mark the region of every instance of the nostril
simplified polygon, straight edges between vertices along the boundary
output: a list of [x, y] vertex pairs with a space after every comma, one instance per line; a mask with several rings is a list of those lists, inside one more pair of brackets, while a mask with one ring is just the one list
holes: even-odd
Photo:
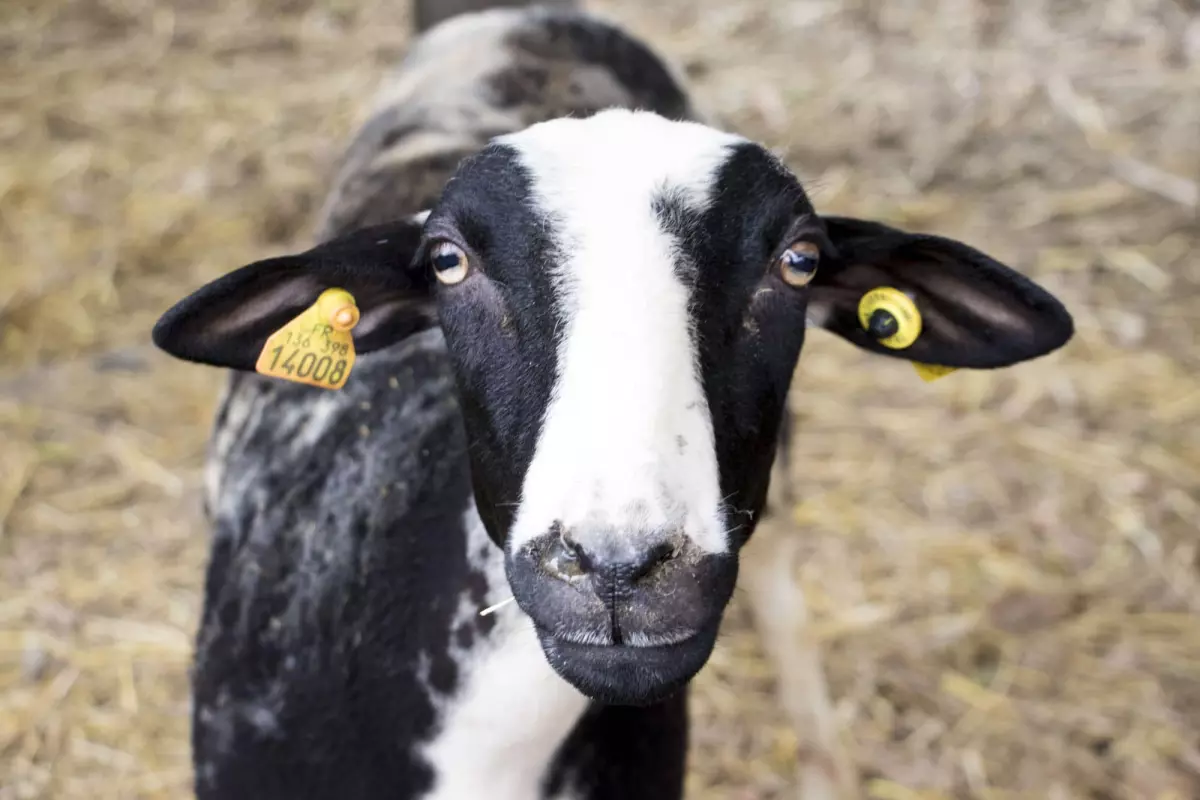
[[559, 539], [566, 556], [577, 561], [582, 562], [586, 559], [586, 555], [580, 546], [567, 533], [561, 533]]
[[586, 573], [590, 571], [586, 555], [576, 542], [564, 533], [560, 532], [559, 536], [553, 538], [544, 551], [542, 557], [542, 566], [544, 570], [555, 577], [567, 581], [573, 581], [583, 577]]
[[647, 576], [675, 557], [677, 551], [675, 545], [668, 542], [664, 542], [657, 545], [646, 552], [641, 561], [635, 564], [631, 573], [631, 580], [635, 582]]
[[606, 596], [617, 590], [624, 590], [649, 577], [680, 554], [680, 542], [676, 540], [660, 541], [654, 545], [633, 551], [628, 542], [601, 541], [595, 550], [580, 543], [566, 530], [555, 525], [534, 553], [541, 573], [574, 585], [587, 578], [593, 579], [597, 593]]
[[594, 565], [587, 551], [565, 532], [560, 534], [559, 539], [563, 552], [564, 559], [576, 563], [583, 573], [589, 573], [594, 571]]

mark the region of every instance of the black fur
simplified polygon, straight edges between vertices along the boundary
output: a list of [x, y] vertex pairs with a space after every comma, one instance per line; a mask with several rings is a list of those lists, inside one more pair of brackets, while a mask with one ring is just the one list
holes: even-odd
[[758, 145], [744, 145], [735, 152], [719, 173], [714, 203], [686, 241], [691, 261], [702, 266], [698, 274], [697, 306], [712, 310], [698, 318], [701, 372], [714, 424], [722, 493], [738, 514], [729, 522], [735, 542], [743, 543], [752, 531], [765, 502], [777, 434], [793, 372], [805, 337], [806, 292], [784, 285], [773, 265], [776, 255], [792, 241], [787, 236], [797, 221], [812, 218], [811, 235], [819, 235], [815, 214], [798, 182], [779, 166], [774, 158]]
[[[628, 92], [627, 107], [650, 109], [669, 119], [689, 119], [695, 116], [687, 95], [660, 58], [639, 41], [609, 26], [593, 24], [581, 24], [578, 17], [561, 16], [548, 18], [545, 25], [521, 30], [512, 39], [518, 54], [518, 67], [498, 75], [493, 87], [502, 95], [496, 99], [503, 104], [510, 95], [513, 103], [531, 95], [546, 96], [545, 89], [554, 74], [544, 69], [531, 69], [523, 64], [526, 57], [541, 63], [566, 63], [610, 71], [614, 80]], [[592, 102], [577, 79], [566, 87], [567, 106], [550, 113], [554, 116], [586, 116], [608, 107], [607, 103]], [[519, 87], [518, 91], [505, 92], [506, 85]]]
[[[456, 684], [455, 663], [446, 659], [459, 589], [475, 580], [467, 554], [462, 512], [470, 493], [461, 420], [439, 334], [431, 332], [361, 362], [359, 380], [321, 398], [334, 409], [323, 424], [302, 411], [311, 389], [245, 375], [236, 377], [231, 398], [238, 406], [217, 435], [225, 478], [213, 515], [214, 539], [194, 668], [193, 742], [199, 798], [237, 799], [418, 797], [435, 783], [433, 773], [406, 744], [428, 739], [436, 721], [433, 699], [421, 682], [446, 695]], [[419, 675], [419, 652], [430, 657], [429, 675]], [[295, 438], [311, 436], [303, 448], [290, 447]]]
[[686, 759], [688, 736], [687, 693], [681, 692], [652, 708], [632, 708], [594, 704], [562, 746], [546, 779], [545, 790], [548, 797], [569, 790], [586, 792], [585, 796], [597, 800], [623, 800], [627, 798], [682, 798], [686, 774]]
[[521, 482], [531, 460], [557, 367], [557, 348], [563, 323], [544, 266], [555, 258], [545, 221], [533, 210], [528, 179], [510, 149], [492, 145], [464, 163], [425, 226], [429, 236], [452, 237], [480, 269], [486, 269], [490, 281], [441, 291], [440, 321], [451, 343], [465, 416], [471, 436], [471, 468], [480, 513], [492, 540], [502, 544], [520, 496]]

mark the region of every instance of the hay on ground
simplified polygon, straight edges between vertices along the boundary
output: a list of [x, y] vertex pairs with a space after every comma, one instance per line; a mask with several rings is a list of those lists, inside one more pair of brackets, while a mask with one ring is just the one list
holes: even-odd
[[[794, 443], [801, 501], [794, 514], [806, 557], [795, 572], [811, 598], [841, 725], [869, 798], [1184, 798], [1200, 796], [1200, 283], [1197, 186], [1200, 169], [1200, 21], [1195, 4], [1161, 0], [932, 0], [926, 3], [736, 0], [596, 1], [593, 6], [646, 35], [689, 73], [704, 104], [726, 124], [771, 144], [808, 180], [819, 208], [962, 238], [1034, 276], [1067, 300], [1079, 335], [1061, 354], [999, 374], [960, 373], [926, 386], [904, 362], [869, 357], [824, 334], [811, 336], [791, 400], [804, 421]], [[8, 0], [0, 11], [0, 384], [0, 798], [178, 798], [189, 788], [187, 669], [207, 548], [195, 495], [219, 373], [172, 362], [148, 346], [147, 333], [158, 313], [205, 278], [304, 241], [333, 165], [378, 77], [407, 47], [405, 3], [296, 0]], [[692, 797], [787, 798], [794, 740], [772, 698], [773, 676], [739, 600], [718, 650], [696, 684]]]

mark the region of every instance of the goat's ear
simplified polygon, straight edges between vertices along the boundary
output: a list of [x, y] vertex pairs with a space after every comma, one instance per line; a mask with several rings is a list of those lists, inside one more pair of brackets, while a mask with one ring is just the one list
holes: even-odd
[[436, 323], [429, 272], [413, 261], [421, 241], [423, 215], [354, 231], [300, 254], [266, 259], [235, 270], [203, 286], [171, 307], [157, 322], [151, 335], [156, 346], [182, 360], [252, 372], [261, 350], [269, 336], [314, 303], [325, 288], [342, 288], [353, 294], [361, 316], [353, 332], [355, 348], [359, 353], [377, 350]]
[[[917, 362], [953, 367], [982, 369], [1004, 367], [1041, 356], [1062, 347], [1074, 334], [1073, 319], [1060, 301], [1030, 279], [963, 243], [937, 236], [906, 233], [878, 223], [838, 217], [823, 218], [834, 252], [823, 258], [810, 289], [809, 323], [820, 326], [866, 350]], [[905, 293], [917, 307], [923, 324], [917, 340], [903, 350], [887, 348], [865, 330], [859, 319], [859, 304], [865, 294], [879, 287], [890, 287]]]

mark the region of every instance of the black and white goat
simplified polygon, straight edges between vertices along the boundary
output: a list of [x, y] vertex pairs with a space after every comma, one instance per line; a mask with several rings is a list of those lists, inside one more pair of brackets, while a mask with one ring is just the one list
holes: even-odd
[[[818, 325], [873, 353], [960, 367], [995, 368], [1041, 356], [1070, 339], [1072, 320], [1056, 299], [1017, 273], [962, 243], [852, 219], [820, 216], [791, 172], [761, 145], [701, 124], [673, 73], [638, 41], [606, 23], [572, 11], [507, 9], [457, 16], [421, 36], [388, 84], [348, 153], [323, 215], [316, 249], [250, 264], [204, 286], [167, 312], [155, 327], [154, 342], [175, 357], [234, 370], [215, 421], [205, 502], [215, 533], [195, 658], [193, 740], [197, 795], [212, 799], [391, 798], [678, 798], [682, 793], [687, 737], [686, 684], [707, 661], [738, 574], [738, 554], [763, 515], [789, 385], [809, 325]], [[361, 358], [344, 390], [331, 392], [266, 378], [252, 371], [265, 338], [331, 287], [349, 289], [362, 311], [353, 337]], [[858, 300], [879, 284], [907, 291], [924, 315], [924, 331], [902, 354], [883, 346], [858, 323]], [[512, 595], [517, 601], [488, 617], [479, 611]]]

